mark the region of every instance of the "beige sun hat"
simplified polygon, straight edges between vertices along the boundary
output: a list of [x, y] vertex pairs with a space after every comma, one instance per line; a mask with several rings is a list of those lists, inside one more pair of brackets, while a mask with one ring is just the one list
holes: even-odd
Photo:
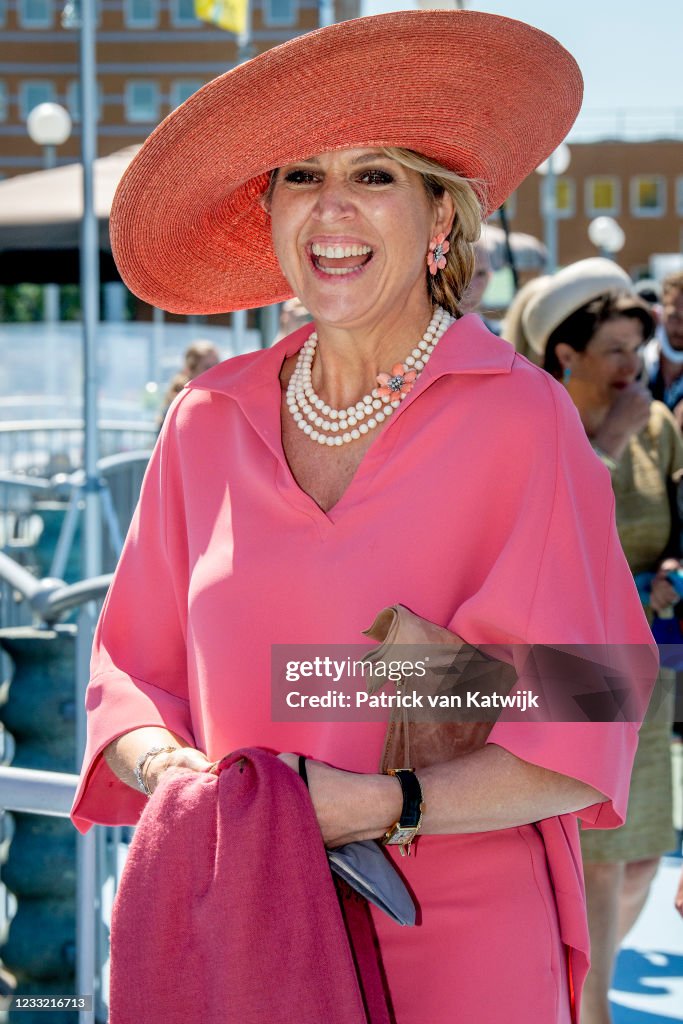
[[544, 355], [548, 339], [555, 329], [571, 315], [595, 299], [611, 293], [635, 290], [631, 279], [625, 270], [609, 259], [602, 257], [592, 257], [569, 265], [550, 278], [546, 287], [530, 299], [522, 315], [522, 327], [531, 349], [540, 356]]

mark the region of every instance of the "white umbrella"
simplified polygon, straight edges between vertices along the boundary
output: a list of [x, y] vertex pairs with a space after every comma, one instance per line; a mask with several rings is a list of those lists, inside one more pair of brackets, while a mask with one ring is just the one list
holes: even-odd
[[[536, 270], [543, 271], [546, 265], [547, 257], [547, 250], [541, 241], [531, 235], [518, 232], [510, 232], [508, 239], [517, 270], [522, 271]], [[503, 229], [488, 223], [483, 226], [482, 233], [482, 239], [489, 252], [493, 270], [498, 270], [508, 264], [505, 236]]]
[[[32, 173], [15, 176], [0, 183], [0, 250], [24, 248], [60, 248], [77, 247], [83, 210], [83, 183], [82, 164], [78, 162]], [[94, 166], [94, 196], [95, 212], [101, 227], [100, 235], [103, 248], [109, 248], [108, 231], [108, 219], [114, 194], [123, 173], [140, 147], [131, 146], [106, 157], [96, 159]]]

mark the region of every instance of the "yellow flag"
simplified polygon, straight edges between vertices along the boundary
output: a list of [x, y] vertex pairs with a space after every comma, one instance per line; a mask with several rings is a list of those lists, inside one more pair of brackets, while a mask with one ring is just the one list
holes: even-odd
[[249, 0], [194, 0], [195, 15], [198, 19], [212, 23], [228, 31], [238, 34], [243, 34], [247, 28], [247, 13]]

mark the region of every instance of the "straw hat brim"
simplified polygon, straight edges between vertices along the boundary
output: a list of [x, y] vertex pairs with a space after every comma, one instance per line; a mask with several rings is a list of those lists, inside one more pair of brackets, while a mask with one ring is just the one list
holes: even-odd
[[145, 143], [122, 178], [109, 219], [113, 252], [123, 280], [142, 300], [176, 313], [212, 313], [271, 304], [293, 295], [272, 249], [268, 219], [259, 202], [274, 167], [327, 151], [366, 146], [400, 146], [414, 150], [475, 181], [485, 212], [493, 211], [561, 142], [579, 113], [583, 80], [575, 60], [554, 38], [522, 22], [472, 11], [410, 11], [358, 19], [317, 30], [263, 53], [207, 84], [164, 120]]
[[522, 325], [530, 346], [539, 356], [544, 357], [548, 340], [553, 331], [571, 315], [594, 300], [612, 293], [635, 290], [628, 273], [611, 260], [603, 257], [592, 257], [567, 266], [551, 278], [546, 286], [530, 299], [522, 315]]

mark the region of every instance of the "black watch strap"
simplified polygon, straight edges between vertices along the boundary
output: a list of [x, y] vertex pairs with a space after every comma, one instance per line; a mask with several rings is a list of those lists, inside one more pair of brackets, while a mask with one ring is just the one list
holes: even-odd
[[399, 823], [400, 828], [416, 828], [421, 820], [423, 796], [420, 784], [413, 770], [409, 768], [389, 769], [388, 774], [395, 776], [401, 785], [403, 796], [403, 805]]

